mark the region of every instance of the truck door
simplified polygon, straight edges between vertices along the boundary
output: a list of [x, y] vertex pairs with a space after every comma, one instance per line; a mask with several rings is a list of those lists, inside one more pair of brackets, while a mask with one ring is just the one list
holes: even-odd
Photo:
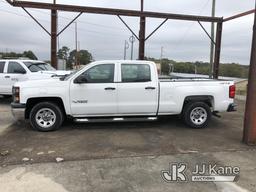
[[24, 81], [26, 78], [26, 70], [17, 62], [11, 61], [8, 63], [7, 72], [4, 76], [5, 86], [6, 92], [11, 94], [12, 92], [12, 86], [16, 83], [14, 82], [20, 81]]
[[101, 116], [113, 115], [117, 113], [117, 87], [115, 81], [114, 83], [116, 77], [115, 72], [115, 64], [98, 64], [88, 69], [71, 82], [70, 89], [70, 99], [71, 109], [72, 115], [77, 116]]
[[120, 68], [121, 72], [120, 83], [118, 83], [118, 113], [122, 115], [156, 115], [158, 106], [158, 79], [156, 79], [156, 75], [151, 69], [150, 64], [127, 64], [123, 63]]
[[7, 92], [6, 87], [5, 76], [4, 72], [5, 64], [7, 62], [3, 61], [0, 61], [0, 94], [3, 94]]

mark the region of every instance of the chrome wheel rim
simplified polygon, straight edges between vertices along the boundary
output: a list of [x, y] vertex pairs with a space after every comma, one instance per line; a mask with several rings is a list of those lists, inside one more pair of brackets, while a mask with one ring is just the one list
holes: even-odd
[[56, 115], [54, 111], [48, 108], [43, 108], [41, 109], [37, 112], [35, 117], [36, 121], [36, 122], [40, 127], [44, 128], [48, 128], [55, 124], [56, 120]]
[[207, 118], [208, 114], [207, 116], [207, 111], [202, 107], [197, 107], [193, 109], [190, 114], [190, 118], [193, 123], [197, 125], [201, 125], [206, 122]]

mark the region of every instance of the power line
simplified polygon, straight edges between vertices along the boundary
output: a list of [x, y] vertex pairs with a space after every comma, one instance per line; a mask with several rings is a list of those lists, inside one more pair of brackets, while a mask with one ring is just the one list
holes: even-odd
[[[79, 27], [78, 30], [83, 30], [81, 31], [95, 34], [107, 35], [122, 36], [122, 37], [126, 36], [126, 34], [114, 33], [98, 32], [99, 31], [90, 30], [83, 28]], [[29, 19], [31, 18], [26, 15], [20, 14], [6, 10], [0, 9], [1, 12], [4, 12], [18, 16], [21, 16], [25, 18]], [[49, 23], [51, 22], [49, 20], [39, 19], [41, 21]], [[59, 26], [65, 26], [60, 24], [59, 24]]]
[[[86, 24], [95, 26], [100, 27], [112, 29], [118, 29], [124, 31], [122, 30], [126, 30], [125, 28], [119, 27], [110, 26], [99, 24], [94, 23], [81, 20], [79, 20], [79, 22], [84, 23]], [[49, 14], [43, 11], [39, 10], [33, 10], [30, 12], [35, 12], [43, 14], [45, 14], [49, 15]], [[72, 18], [62, 16], [58, 15], [58, 17], [66, 20], [72, 20]], [[0, 2], [1, 3], [2, 3], [9, 4], [3, 0]]]
[[[182, 45], [182, 44], [186, 38], [187, 34], [192, 30], [189, 30], [193, 27], [191, 26], [194, 26], [195, 23], [194, 22], [190, 24], [187, 29], [184, 33], [183, 35], [179, 40], [175, 47], [176, 50], [180, 45]], [[200, 16], [201, 14], [209, 3], [210, 1], [211, 0], [207, 0], [207, 1], [202, 7], [199, 13]]]

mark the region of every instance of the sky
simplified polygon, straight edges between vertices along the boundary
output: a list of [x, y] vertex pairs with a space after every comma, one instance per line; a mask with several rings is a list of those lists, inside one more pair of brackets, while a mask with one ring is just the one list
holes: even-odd
[[[163, 57], [179, 61], [209, 61], [210, 49], [210, 40], [201, 28], [197, 22], [172, 20], [168, 20], [151, 38], [146, 41], [145, 48], [145, 55], [148, 57], [160, 58], [161, 54], [161, 47], [163, 47]], [[0, 0], [0, 52], [22, 52], [26, 50], [33, 50], [40, 60], [49, 60], [50, 56], [50, 36], [37, 25], [21, 8], [13, 7], [3, 0]], [[92, 53], [94, 60], [117, 59], [123, 59], [124, 55], [124, 44], [125, 40], [129, 40], [131, 33], [116, 16], [84, 13], [77, 21], [78, 29], [78, 38], [81, 49], [85, 49]], [[222, 63], [237, 63], [249, 65], [252, 34], [253, 18], [253, 14], [235, 20], [224, 23], [223, 30], [221, 60]], [[207, 16], [211, 15], [212, 0], [164, 0], [160, 1], [150, 0], [145, 0], [145, 11], [151, 11], [167, 13], [186, 14]], [[78, 0], [74, 1], [66, 0], [56, 0], [60, 4], [68, 4], [89, 6], [139, 10], [140, 8], [140, 0]], [[216, 0], [216, 16], [225, 18], [255, 8], [255, 0], [226, 0], [224, 1]], [[66, 46], [71, 49], [75, 49], [75, 25], [73, 24], [59, 36], [58, 43], [59, 47]], [[36, 18], [50, 31], [50, 12], [47, 10], [35, 9], [28, 9], [31, 14]], [[58, 17], [58, 29], [59, 31], [79, 13], [59, 12]], [[146, 23], [146, 35], [150, 34], [164, 19], [159, 19], [147, 18]], [[122, 17], [137, 34], [139, 30], [139, 18], [133, 17]], [[138, 55], [138, 41], [134, 42], [134, 60]], [[210, 23], [203, 23], [206, 29], [210, 32]], [[127, 51], [127, 58], [130, 58], [131, 52], [130, 47]], [[42, 2], [52, 2], [48, 1], [39, 0]]]

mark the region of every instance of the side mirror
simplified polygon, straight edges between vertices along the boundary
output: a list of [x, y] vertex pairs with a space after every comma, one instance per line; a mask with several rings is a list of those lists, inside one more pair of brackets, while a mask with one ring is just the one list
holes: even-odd
[[81, 75], [77, 77], [74, 81], [75, 84], [81, 84], [89, 82], [88, 81], [84, 75]]

